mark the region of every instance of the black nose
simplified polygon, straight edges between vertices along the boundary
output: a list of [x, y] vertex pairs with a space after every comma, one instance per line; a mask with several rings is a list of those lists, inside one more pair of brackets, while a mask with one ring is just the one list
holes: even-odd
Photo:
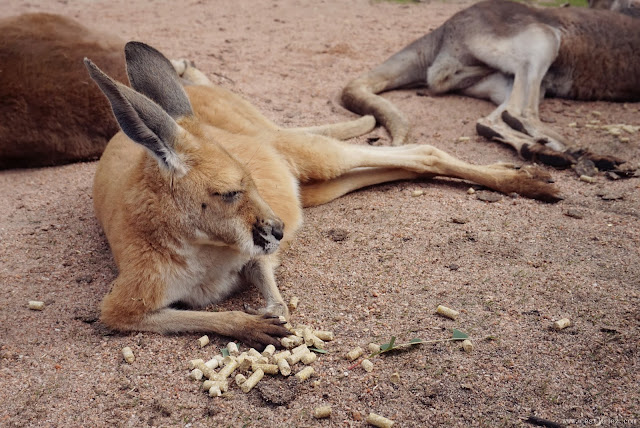
[[272, 225], [272, 227], [271, 232], [275, 239], [276, 238], [279, 242], [283, 237], [284, 224], [280, 221], [279, 221]]
[[284, 224], [279, 220], [259, 220], [253, 227], [252, 233], [253, 235], [254, 244], [264, 248], [269, 247], [270, 236], [274, 238], [275, 240], [280, 241], [283, 237]]

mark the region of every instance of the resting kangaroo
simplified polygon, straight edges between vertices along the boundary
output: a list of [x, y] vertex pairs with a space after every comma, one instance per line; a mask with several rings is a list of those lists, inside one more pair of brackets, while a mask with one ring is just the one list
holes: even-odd
[[49, 166], [84, 160], [94, 160], [99, 157], [107, 143], [118, 130], [118, 125], [110, 115], [109, 104], [87, 75], [81, 60], [89, 54], [103, 65], [108, 72], [120, 79], [126, 79], [123, 50], [125, 42], [116, 37], [90, 29], [67, 17], [43, 13], [35, 13], [0, 19], [0, 169]]
[[[384, 182], [422, 177], [445, 176], [470, 180], [503, 192], [513, 192], [545, 200], [555, 200], [557, 191], [535, 167], [518, 170], [502, 164], [478, 166], [468, 164], [430, 146], [376, 147], [347, 144], [331, 137], [348, 138], [369, 132], [375, 124], [371, 116], [347, 123], [304, 129], [283, 129], [266, 119], [253, 106], [231, 92], [213, 85], [202, 73], [185, 62], [176, 62], [176, 69], [159, 51], [139, 42], [129, 42], [124, 49], [131, 88], [114, 81], [89, 60], [84, 59], [90, 74], [110, 101], [121, 131], [110, 141], [98, 165], [94, 183], [94, 208], [112, 249], [119, 273], [102, 303], [102, 320], [113, 329], [154, 331], [162, 333], [186, 331], [213, 332], [242, 340], [251, 345], [275, 343], [277, 337], [287, 333], [276, 316], [289, 315], [273, 278], [280, 244], [291, 239], [302, 222], [302, 207], [326, 203], [353, 190]], [[218, 312], [175, 309], [177, 303], [197, 309], [221, 300], [242, 282], [259, 288], [267, 304], [257, 315], [238, 311]], [[178, 67], [182, 77], [196, 84], [182, 87], [177, 72]]]
[[489, 116], [477, 120], [476, 128], [479, 135], [511, 145], [522, 157], [561, 167], [569, 166], [581, 155], [586, 155], [602, 169], [615, 167], [621, 160], [610, 157], [585, 154], [568, 145], [563, 137], [540, 121], [538, 110], [540, 100], [544, 95], [582, 100], [640, 101], [640, 21], [616, 12], [578, 8], [540, 9], [505, 0], [490, 0], [478, 3], [457, 13], [438, 28], [412, 43], [369, 72], [350, 82], [342, 91], [342, 102], [348, 109], [361, 114], [373, 114], [380, 123], [387, 128], [395, 145], [403, 144], [408, 140], [409, 128], [407, 119], [392, 103], [376, 94], [397, 88], [425, 86], [434, 94], [453, 92], [490, 100], [498, 106]]

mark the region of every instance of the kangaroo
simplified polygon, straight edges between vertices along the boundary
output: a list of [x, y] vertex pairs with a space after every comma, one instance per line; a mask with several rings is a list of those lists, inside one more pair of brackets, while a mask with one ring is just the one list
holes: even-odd
[[581, 155], [593, 160], [600, 169], [612, 169], [623, 161], [617, 158], [584, 153], [568, 145], [565, 138], [539, 120], [539, 102], [544, 95], [581, 100], [640, 101], [640, 23], [632, 18], [612, 11], [575, 8], [541, 9], [505, 0], [491, 0], [478, 3], [457, 13], [438, 28], [413, 42], [378, 66], [347, 84], [341, 96], [344, 106], [359, 114], [372, 114], [390, 133], [393, 145], [405, 144], [409, 137], [409, 124], [407, 119], [391, 102], [375, 94], [399, 88], [426, 86], [434, 95], [454, 92], [491, 101], [498, 106], [491, 114], [478, 120], [475, 128], [482, 137], [511, 145], [524, 160], [535, 160], [558, 167], [571, 166]]
[[0, 169], [50, 166], [85, 160], [94, 160], [99, 157], [107, 143], [119, 129], [115, 120], [111, 117], [109, 104], [97, 87], [93, 84], [82, 65], [82, 59], [90, 53], [108, 72], [119, 79], [126, 79], [123, 50], [125, 42], [117, 37], [92, 30], [67, 17], [43, 13], [35, 13], [0, 19], [0, 82]]
[[[90, 75], [107, 97], [122, 131], [112, 138], [98, 164], [93, 187], [94, 207], [120, 271], [101, 305], [101, 320], [115, 330], [138, 330], [162, 333], [190, 331], [210, 332], [239, 339], [252, 346], [277, 344], [277, 337], [288, 334], [279, 317], [289, 315], [274, 278], [280, 246], [292, 239], [302, 220], [302, 207], [323, 204], [359, 188], [389, 181], [441, 176], [470, 180], [505, 193], [516, 192], [529, 197], [552, 201], [558, 198], [557, 188], [547, 182], [549, 175], [533, 166], [517, 170], [505, 164], [482, 166], [469, 165], [431, 146], [374, 147], [349, 144], [335, 138], [350, 138], [371, 131], [376, 122], [370, 116], [350, 123], [286, 130], [272, 123], [241, 97], [211, 83], [204, 74], [185, 61], [171, 62], [155, 49], [140, 42], [128, 42], [124, 49], [130, 88], [112, 79], [88, 59], [84, 60]], [[240, 311], [209, 312], [200, 309], [221, 300], [243, 283], [257, 287], [267, 305], [254, 314]], [[181, 86], [184, 79], [194, 84]]]

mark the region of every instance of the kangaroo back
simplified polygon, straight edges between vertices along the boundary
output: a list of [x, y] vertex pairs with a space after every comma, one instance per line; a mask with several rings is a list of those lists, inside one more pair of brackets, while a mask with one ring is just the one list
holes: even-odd
[[124, 42], [113, 36], [92, 31], [69, 18], [50, 14], [38, 13], [17, 16], [0, 20], [0, 63], [3, 69], [0, 98], [0, 169], [57, 165], [77, 161], [95, 159], [99, 157], [110, 138], [119, 130], [110, 112], [109, 104], [88, 77], [82, 63], [83, 57], [89, 54], [112, 75], [119, 79], [126, 79], [123, 50]]

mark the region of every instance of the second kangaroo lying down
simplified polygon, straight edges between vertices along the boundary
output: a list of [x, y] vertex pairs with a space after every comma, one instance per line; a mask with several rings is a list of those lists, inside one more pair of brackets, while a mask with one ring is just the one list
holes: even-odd
[[[111, 79], [89, 60], [85, 60], [89, 72], [109, 100], [122, 131], [110, 141], [98, 165], [94, 185], [95, 213], [102, 224], [120, 272], [102, 303], [102, 320], [113, 329], [153, 331], [163, 333], [187, 331], [213, 332], [237, 338], [252, 346], [276, 343], [276, 337], [288, 334], [276, 316], [289, 316], [274, 279], [279, 245], [291, 239], [302, 222], [302, 207], [323, 204], [361, 187], [397, 180], [441, 176], [466, 179], [506, 193], [514, 192], [545, 200], [555, 200], [557, 191], [535, 167], [517, 170], [503, 164], [472, 166], [428, 145], [393, 147], [373, 147], [347, 144], [330, 137], [348, 138], [369, 132], [374, 125], [372, 118], [341, 124], [289, 130], [276, 126], [240, 97], [213, 84], [196, 69], [183, 62], [176, 63], [183, 77], [196, 85], [182, 87], [174, 66], [159, 52], [143, 43], [129, 42], [124, 49], [131, 89]], [[267, 304], [257, 315], [237, 311], [217, 312], [175, 309], [177, 303], [200, 309], [227, 296], [242, 282], [259, 288]]]
[[392, 103], [376, 94], [398, 88], [425, 86], [434, 94], [454, 92], [490, 100], [499, 106], [491, 114], [477, 121], [477, 132], [482, 136], [509, 144], [525, 159], [532, 159], [559, 167], [570, 166], [581, 155], [586, 155], [602, 169], [615, 167], [621, 160], [584, 153], [568, 145], [563, 137], [540, 121], [538, 111], [540, 99], [546, 95], [581, 100], [640, 101], [640, 21], [617, 12], [579, 8], [536, 8], [507, 0], [490, 0], [478, 3], [457, 13], [438, 28], [410, 44], [375, 68], [350, 82], [343, 90], [342, 101], [352, 111], [363, 114], [373, 114], [380, 123], [388, 129], [395, 145], [403, 144], [408, 140], [409, 127], [407, 119]]

